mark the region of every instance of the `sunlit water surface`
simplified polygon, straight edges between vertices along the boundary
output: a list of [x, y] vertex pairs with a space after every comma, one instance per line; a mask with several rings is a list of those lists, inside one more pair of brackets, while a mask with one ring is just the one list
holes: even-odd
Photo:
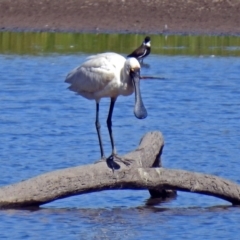
[[[141, 82], [142, 96], [149, 115], [145, 120], [137, 120], [133, 114], [134, 96], [126, 97], [119, 97], [114, 110], [113, 119], [113, 130], [119, 155], [126, 153], [137, 147], [140, 139], [147, 132], [157, 130], [163, 132], [165, 143], [162, 160], [165, 167], [214, 174], [239, 183], [240, 170], [239, 165], [240, 141], [240, 57], [204, 55], [189, 56], [185, 55], [168, 56], [156, 54], [153, 52], [145, 61], [141, 75], [162, 77], [164, 80], [145, 80]], [[64, 80], [67, 73], [82, 62], [90, 54], [84, 53], [29, 55], [5, 54], [0, 55], [0, 134], [1, 138], [0, 151], [0, 185], [2, 186], [23, 180], [49, 171], [91, 163], [99, 159], [99, 149], [95, 126], [95, 103], [76, 95], [68, 90]], [[149, 195], [148, 191], [108, 191], [77, 196], [53, 202], [42, 206], [37, 210], [0, 210], [0, 239], [184, 239], [239, 239], [239, 229], [240, 209], [216, 198], [195, 194], [178, 192], [176, 200], [159, 203], [152, 206], [148, 204]], [[107, 129], [105, 124], [110, 99], [104, 99], [101, 103], [101, 118], [104, 147], [107, 154], [111, 151]]]

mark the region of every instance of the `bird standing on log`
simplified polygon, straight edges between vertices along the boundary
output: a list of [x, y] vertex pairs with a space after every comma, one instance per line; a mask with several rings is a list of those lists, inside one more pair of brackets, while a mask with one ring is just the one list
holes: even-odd
[[[95, 122], [99, 143], [101, 155], [101, 158], [106, 160], [109, 159], [116, 160], [118, 159], [113, 136], [112, 131], [112, 115], [115, 103], [119, 95], [127, 96], [132, 94], [135, 90], [135, 101], [134, 114], [139, 119], [143, 119], [147, 117], [147, 112], [142, 101], [139, 83], [140, 83], [140, 65], [136, 58], [130, 58], [126, 59], [121, 55], [114, 53], [103, 53], [88, 57], [86, 61], [81, 65], [70, 72], [67, 76], [65, 82], [70, 83], [69, 89], [90, 100], [96, 100], [96, 122]], [[99, 113], [99, 107], [100, 99], [108, 96], [111, 100], [107, 121], [107, 125], [111, 142], [112, 152], [109, 158], [105, 158], [100, 130]]]
[[151, 43], [150, 43], [151, 41], [149, 36], [146, 36], [142, 44], [135, 50], [130, 54], [126, 57], [133, 57], [137, 58], [140, 62], [143, 62], [143, 58], [144, 58], [150, 54], [151, 50]]

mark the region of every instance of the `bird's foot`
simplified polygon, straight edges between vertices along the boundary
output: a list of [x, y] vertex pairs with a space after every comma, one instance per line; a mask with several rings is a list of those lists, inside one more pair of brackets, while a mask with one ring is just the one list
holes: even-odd
[[120, 169], [120, 165], [117, 163], [122, 163], [127, 166], [130, 166], [131, 164], [131, 162], [135, 161], [133, 160], [120, 157], [116, 154], [112, 154], [107, 158], [104, 156], [99, 160], [94, 163], [95, 164], [103, 162], [106, 162], [108, 167], [112, 169], [113, 171], [116, 170]]
[[119, 164], [115, 162], [114, 155], [110, 155], [106, 160], [107, 166], [112, 169], [113, 173], [115, 171], [113, 170], [117, 170], [120, 169], [120, 165]]
[[111, 168], [112, 168], [113, 171], [120, 168], [120, 165], [117, 163], [122, 163], [126, 165], [126, 166], [130, 166], [131, 162], [133, 162], [133, 160], [129, 159], [125, 159], [121, 157], [120, 157], [116, 154], [112, 154], [106, 159], [107, 165]]
[[126, 166], [130, 166], [131, 164], [134, 160], [121, 157], [120, 157], [116, 154], [114, 154], [114, 160], [118, 162], [124, 163]]

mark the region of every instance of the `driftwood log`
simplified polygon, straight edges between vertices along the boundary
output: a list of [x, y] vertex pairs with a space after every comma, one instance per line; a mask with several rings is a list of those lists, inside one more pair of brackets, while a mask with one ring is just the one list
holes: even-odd
[[128, 161], [130, 165], [126, 165], [120, 162], [116, 162], [116, 166], [120, 168], [113, 170], [107, 166], [106, 162], [99, 162], [87, 165], [49, 172], [21, 182], [6, 186], [0, 188], [0, 208], [14, 208], [38, 206], [59, 199], [81, 194], [111, 189], [148, 189], [153, 197], [165, 197], [167, 192], [174, 194], [174, 190], [204, 194], [220, 198], [230, 202], [235, 205], [240, 205], [240, 186], [232, 182], [216, 176], [180, 170], [166, 169], [161, 166], [161, 154], [164, 144], [163, 135], [158, 132], [152, 132], [146, 134], [142, 139], [138, 148], [122, 157], [123, 161]]

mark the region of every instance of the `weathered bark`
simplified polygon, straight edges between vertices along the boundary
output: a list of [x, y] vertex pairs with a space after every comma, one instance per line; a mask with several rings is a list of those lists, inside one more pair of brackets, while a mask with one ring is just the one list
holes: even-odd
[[240, 204], [240, 186], [227, 180], [215, 176], [178, 170], [167, 169], [161, 168], [160, 157], [164, 143], [162, 135], [158, 132], [152, 132], [145, 135], [141, 141], [139, 147], [134, 151], [124, 156], [123, 159], [130, 162], [129, 167], [119, 162], [120, 168], [114, 171], [104, 162], [60, 170], [55, 171], [48, 173], [11, 185], [0, 188], [0, 208], [10, 208], [34, 206], [38, 206], [52, 201], [58, 199], [80, 194], [111, 189], [150, 189], [153, 195], [167, 189], [201, 193], [221, 198], [234, 204]]
[[161, 133], [157, 132], [153, 132], [145, 135], [141, 141], [139, 147], [134, 151], [122, 157], [130, 162], [130, 167], [119, 162], [120, 169], [113, 172], [112, 169], [107, 166], [106, 162], [99, 162], [95, 164], [64, 169], [43, 174], [38, 176], [18, 183], [0, 188], [0, 208], [24, 207], [31, 206], [38, 206], [42, 204], [50, 202], [54, 200], [80, 194], [108, 189], [114, 189], [121, 188], [121, 179], [124, 179], [125, 175], [131, 168], [160, 166], [160, 156], [164, 143]]

